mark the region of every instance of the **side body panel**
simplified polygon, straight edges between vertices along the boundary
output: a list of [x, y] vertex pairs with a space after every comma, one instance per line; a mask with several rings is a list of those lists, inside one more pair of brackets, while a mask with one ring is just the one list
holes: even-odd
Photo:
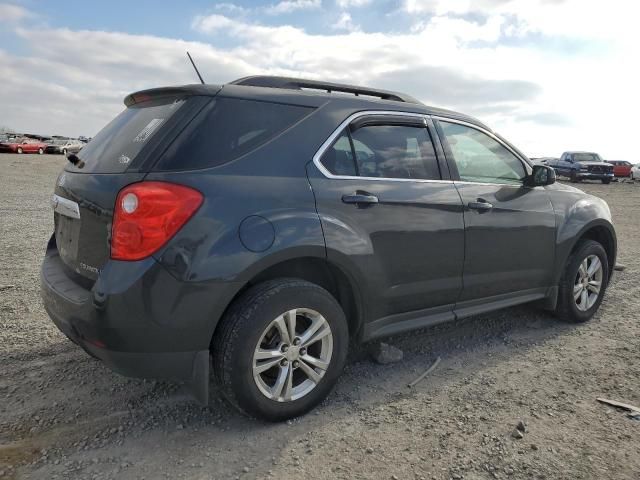
[[533, 289], [545, 289], [551, 285], [555, 251], [556, 218], [548, 194], [542, 186], [537, 188], [455, 182], [464, 204], [483, 200], [494, 206], [490, 211], [478, 211], [466, 208], [464, 215], [466, 231], [464, 279], [464, 289], [459, 301], [482, 299], [502, 294]]
[[[312, 162], [308, 167], [310, 181], [313, 187], [327, 245], [327, 259], [339, 264], [346, 264], [365, 289], [366, 307], [365, 322], [377, 320], [387, 316], [454, 304], [460, 292], [464, 245], [464, 229], [460, 199], [452, 182], [402, 182], [382, 179], [375, 181], [364, 179], [327, 179]], [[378, 197], [378, 203], [369, 207], [342, 203], [342, 196], [352, 194], [356, 191], [365, 191]]]

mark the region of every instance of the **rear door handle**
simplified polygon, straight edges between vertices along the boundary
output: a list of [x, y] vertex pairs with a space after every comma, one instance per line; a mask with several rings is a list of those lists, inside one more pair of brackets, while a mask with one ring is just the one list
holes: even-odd
[[377, 196], [366, 193], [359, 193], [348, 195], [343, 195], [342, 198], [343, 203], [352, 204], [377, 204], [379, 201]]
[[479, 198], [477, 201], [468, 203], [468, 208], [482, 212], [491, 210], [494, 206], [492, 204], [483, 199]]

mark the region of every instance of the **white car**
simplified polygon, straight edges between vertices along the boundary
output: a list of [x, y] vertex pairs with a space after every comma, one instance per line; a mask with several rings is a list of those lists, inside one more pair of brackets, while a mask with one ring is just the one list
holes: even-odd
[[640, 180], [640, 163], [633, 165], [630, 174], [630, 178], [633, 180]]

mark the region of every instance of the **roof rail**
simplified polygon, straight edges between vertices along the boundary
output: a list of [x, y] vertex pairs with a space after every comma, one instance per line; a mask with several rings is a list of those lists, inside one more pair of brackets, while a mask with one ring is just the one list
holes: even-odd
[[248, 76], [230, 82], [229, 84], [238, 85], [300, 90], [304, 89], [321, 90], [329, 93], [334, 92], [350, 93], [356, 96], [362, 95], [380, 98], [380, 99], [419, 104], [422, 103], [411, 96], [396, 92], [344, 84], [305, 79], [275, 76]]

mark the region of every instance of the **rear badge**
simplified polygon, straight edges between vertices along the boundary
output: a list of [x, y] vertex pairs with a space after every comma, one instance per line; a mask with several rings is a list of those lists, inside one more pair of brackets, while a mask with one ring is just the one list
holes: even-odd
[[88, 265], [82, 262], [79, 262], [79, 267], [84, 270], [88, 271], [97, 275], [101, 274], [100, 273], [100, 269], [99, 269], [96, 267]]

